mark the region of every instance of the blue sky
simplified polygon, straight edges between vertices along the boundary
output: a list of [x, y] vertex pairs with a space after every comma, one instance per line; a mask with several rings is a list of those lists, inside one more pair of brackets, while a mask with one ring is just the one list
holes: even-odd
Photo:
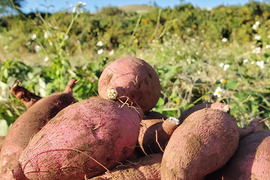
[[[120, 6], [134, 4], [150, 4], [154, 2], [156, 2], [158, 6], [163, 7], [161, 8], [169, 7], [167, 6], [173, 7], [180, 4], [180, 0], [145, 0], [110, 0], [81, 0], [81, 1], [86, 3], [86, 9], [91, 12], [95, 12], [96, 8], [100, 8], [105, 7], [109, 5], [114, 6]], [[58, 11], [60, 10], [64, 10], [68, 8], [73, 4], [75, 4], [80, 1], [78, 0], [25, 0], [25, 2], [23, 6], [22, 11], [26, 13], [32, 11], [36, 12], [37, 10], [42, 11], [46, 11], [48, 8], [48, 11], [53, 13]], [[211, 8], [215, 7], [219, 5], [242, 5], [250, 1], [248, 0], [226, 0], [228, 1], [222, 0], [186, 0], [183, 2], [192, 4], [195, 6], [202, 8]]]

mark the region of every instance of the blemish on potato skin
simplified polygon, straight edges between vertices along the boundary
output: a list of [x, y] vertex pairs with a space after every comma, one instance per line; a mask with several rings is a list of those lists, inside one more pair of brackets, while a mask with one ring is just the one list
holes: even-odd
[[106, 80], [106, 84], [107, 86], [110, 82], [113, 76], [113, 74], [109, 74], [109, 76], [108, 74]]

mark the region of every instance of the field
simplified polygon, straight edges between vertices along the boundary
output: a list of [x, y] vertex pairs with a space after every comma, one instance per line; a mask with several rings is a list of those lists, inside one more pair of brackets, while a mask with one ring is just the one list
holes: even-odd
[[[195, 8], [190, 4], [181, 4], [172, 8], [161, 9], [157, 7], [145, 8], [140, 13], [129, 11], [130, 7], [123, 8], [109, 7], [104, 8], [95, 14], [84, 12], [82, 6], [77, 5], [74, 10], [52, 14], [42, 13], [34, 13], [25, 15], [1, 17], [0, 22], [0, 113], [0, 136], [4, 136], [8, 130], [8, 128], [26, 109], [9, 91], [16, 81], [20, 82], [25, 88], [43, 97], [63, 90], [69, 79], [76, 78], [78, 82], [74, 89], [74, 96], [79, 101], [97, 95], [97, 84], [99, 76], [106, 65], [112, 61], [125, 56], [135, 56], [144, 60], [151, 64], [159, 75], [162, 88], [162, 94], [154, 110], [169, 116], [179, 117], [182, 111], [195, 104], [206, 101], [215, 102], [225, 102], [231, 106], [231, 113], [237, 120], [239, 127], [246, 125], [255, 117], [270, 118], [270, 3], [251, 2], [243, 6], [219, 6], [211, 10]], [[269, 128], [270, 122], [266, 119]]]

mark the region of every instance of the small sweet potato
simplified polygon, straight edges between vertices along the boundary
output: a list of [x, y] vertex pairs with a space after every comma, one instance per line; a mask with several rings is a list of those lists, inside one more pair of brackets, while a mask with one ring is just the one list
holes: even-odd
[[184, 111], [179, 118], [180, 122], [180, 124], [191, 114], [196, 111], [201, 110], [199, 109], [210, 108], [217, 109], [228, 113], [230, 112], [230, 108], [229, 105], [228, 105], [224, 103], [217, 103], [203, 102], [205, 103], [200, 103], [193, 106]]
[[119, 166], [111, 171], [99, 176], [94, 177], [89, 180], [105, 180], [109, 179], [114, 180], [159, 180], [161, 179], [160, 170], [162, 155], [162, 153], [155, 153], [157, 154], [152, 154], [144, 157], [135, 161], [127, 163], [123, 165]]
[[160, 83], [159, 78], [153, 67], [143, 60], [135, 57], [124, 57], [114, 61], [107, 66], [102, 73], [99, 79], [98, 86], [98, 92], [101, 97], [108, 99], [119, 99], [124, 102], [127, 101], [140, 106], [144, 112], [151, 110], [156, 104], [160, 96], [161, 91], [161, 87]]
[[25, 107], [29, 108], [35, 103], [39, 100], [41, 99], [41, 97], [36, 95], [36, 94], [33, 93], [21, 86], [21, 84], [17, 81], [13, 87], [11, 88], [10, 93], [12, 94], [22, 102], [25, 106]]
[[98, 97], [92, 97], [85, 100], [72, 104], [61, 111], [42, 128], [31, 140], [28, 145], [22, 153], [19, 160], [20, 164], [13, 172], [15, 177], [23, 177], [22, 173], [30, 180], [42, 179], [51, 180], [65, 180], [69, 179], [76, 180], [83, 180], [86, 176], [86, 179], [102, 173], [112, 168], [132, 154], [137, 142], [142, 114], [142, 110], [138, 107], [132, 107], [112, 100], [108, 100]]
[[262, 180], [266, 180], [270, 179], [270, 131], [258, 131], [247, 136], [240, 141], [239, 146], [236, 152], [231, 160], [227, 163], [222, 172], [224, 180], [241, 179], [245, 180], [250, 179]]
[[170, 117], [165, 120], [159, 119], [146, 120], [142, 120], [141, 125], [140, 132], [138, 140], [138, 142], [141, 152], [142, 150], [145, 155], [150, 154], [162, 152], [165, 148], [170, 137], [179, 124], [179, 120], [173, 117]]
[[239, 136], [238, 127], [236, 123], [236, 120], [227, 113], [216, 109], [209, 108], [205, 108], [194, 112], [185, 119], [185, 120], [173, 133], [165, 149], [162, 160], [161, 171], [161, 176], [163, 180], [181, 179], [182, 180], [191, 179], [202, 180], [208, 174], [222, 167], [234, 154], [237, 148], [239, 140]]
[[72, 89], [77, 80], [72, 79], [69, 82], [64, 92], [62, 93], [56, 93], [49, 96], [41, 99], [36, 102], [19, 117], [13, 124], [9, 130], [7, 134], [3, 143], [0, 155], [0, 168], [1, 180], [5, 179], [10, 180], [12, 179], [12, 174], [11, 170], [12, 170], [14, 166], [17, 166], [17, 162], [22, 152], [28, 144], [31, 138], [51, 119], [55, 116], [58, 112], [71, 104], [76, 102], [72, 94]]

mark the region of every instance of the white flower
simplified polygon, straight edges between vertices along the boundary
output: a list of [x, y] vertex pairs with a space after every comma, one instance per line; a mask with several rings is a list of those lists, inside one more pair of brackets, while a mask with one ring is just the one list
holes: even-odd
[[264, 61], [262, 60], [261, 61], [257, 61], [256, 64], [256, 65], [262, 69], [264, 69]]
[[220, 62], [219, 67], [224, 69], [225, 72], [230, 66], [231, 65], [227, 64], [221, 63]]
[[64, 40], [67, 40], [69, 37], [70, 36], [66, 34], [64, 37]]
[[31, 39], [34, 40], [38, 37], [37, 36], [36, 34], [32, 34]]
[[256, 54], [260, 54], [261, 52], [261, 47], [255, 47], [252, 52]]
[[73, 5], [71, 5], [73, 8], [72, 12], [75, 13], [76, 12], [77, 13], [81, 13], [82, 11], [81, 10], [85, 5], [86, 7], [86, 3], [84, 2], [80, 2], [82, 1], [78, 2], [75, 6]]
[[220, 96], [224, 95], [225, 91], [220, 87], [217, 87], [213, 95], [218, 97], [222, 97]]
[[44, 36], [45, 39], [47, 39], [50, 35], [51, 34], [50, 31], [45, 31]]
[[258, 27], [255, 23], [252, 27], [252, 29], [256, 30]]
[[266, 49], [270, 49], [270, 45], [266, 45], [265, 47]]
[[103, 46], [103, 42], [101, 41], [100, 41], [95, 45], [101, 47]]
[[225, 64], [223, 68], [225, 72], [230, 66], [229, 64]]
[[227, 82], [226, 79], [220, 79], [220, 83], [225, 84]]
[[254, 39], [258, 41], [261, 40], [261, 36], [260, 35], [256, 35], [255, 34]]
[[76, 5], [78, 7], [82, 7], [86, 6], [86, 3], [84, 2], [79, 1]]
[[7, 44], [5, 47], [4, 45], [4, 50], [7, 50], [8, 48]]
[[259, 20], [258, 22], [257, 20], [254, 25], [251, 27], [255, 30], [256, 30], [260, 24]]
[[42, 49], [41, 48], [39, 45], [35, 45], [34, 48], [35, 51], [38, 52]]
[[243, 63], [248, 63], [249, 59], [245, 59], [244, 58]]
[[102, 49], [101, 49], [97, 51], [97, 54], [101, 54], [105, 51]]
[[44, 59], [44, 62], [48, 62], [49, 61], [49, 57], [47, 55]]
[[113, 56], [115, 52], [113, 51], [115, 50], [111, 50], [109, 53], [109, 56]]
[[226, 41], [227, 43], [228, 39], [224, 37], [225, 38], [222, 38], [221, 42], [225, 43]]

